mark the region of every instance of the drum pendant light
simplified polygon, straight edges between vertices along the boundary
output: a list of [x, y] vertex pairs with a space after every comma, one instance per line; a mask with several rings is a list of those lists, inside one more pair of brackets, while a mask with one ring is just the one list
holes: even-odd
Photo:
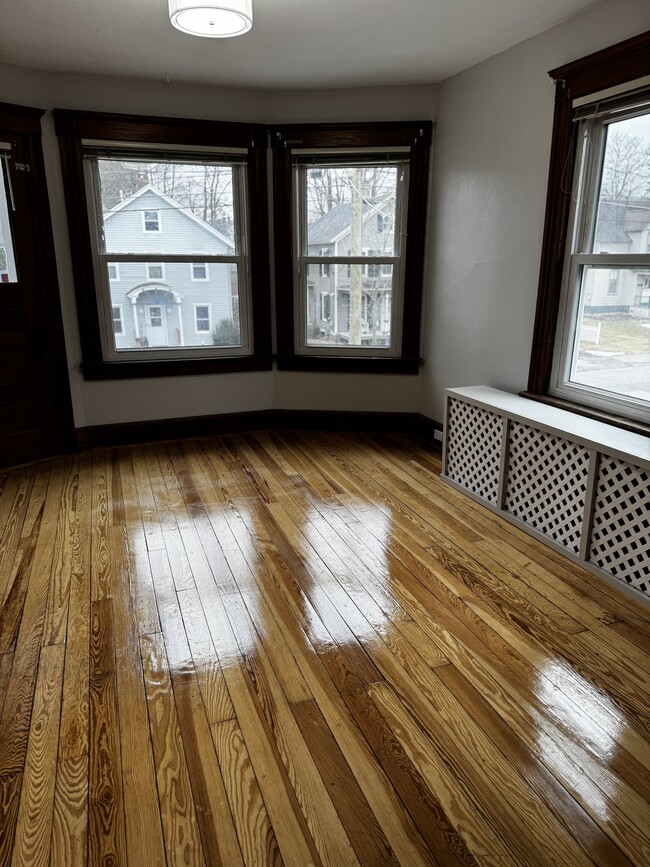
[[252, 0], [214, 0], [203, 2], [199, 0], [169, 0], [169, 14], [172, 25], [180, 31], [193, 35], [215, 38], [225, 38], [240, 35], [251, 29], [252, 23]]

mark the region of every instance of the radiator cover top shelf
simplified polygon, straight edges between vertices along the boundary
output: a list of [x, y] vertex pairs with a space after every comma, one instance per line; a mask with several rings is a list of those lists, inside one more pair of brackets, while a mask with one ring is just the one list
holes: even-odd
[[482, 386], [446, 390], [442, 479], [577, 562], [595, 574], [650, 603], [650, 439], [506, 392]]

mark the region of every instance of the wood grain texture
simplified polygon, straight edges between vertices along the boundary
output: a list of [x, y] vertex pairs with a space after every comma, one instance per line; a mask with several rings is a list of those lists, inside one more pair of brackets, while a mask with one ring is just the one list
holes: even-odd
[[104, 598], [91, 604], [89, 703], [89, 836], [88, 850], [91, 863], [124, 863], [126, 855], [124, 832], [124, 813], [121, 760], [117, 707], [112, 600]]
[[650, 863], [650, 618], [646, 610], [440, 481], [440, 455], [414, 436], [272, 431], [86, 452], [0, 475], [0, 865], [152, 865], [409, 865], [631, 865]]
[[243, 861], [249, 867], [262, 867], [262, 865], [279, 865], [283, 863], [277, 843], [241, 731], [234, 718], [216, 724], [211, 727], [213, 738], [241, 848]]
[[49, 861], [49, 846], [51, 834], [57, 759], [57, 749], [64, 657], [64, 648], [60, 645], [49, 645], [41, 650], [38, 675], [30, 724], [29, 740], [25, 766], [12, 863], [18, 867], [25, 864], [34, 865], [47, 865]]

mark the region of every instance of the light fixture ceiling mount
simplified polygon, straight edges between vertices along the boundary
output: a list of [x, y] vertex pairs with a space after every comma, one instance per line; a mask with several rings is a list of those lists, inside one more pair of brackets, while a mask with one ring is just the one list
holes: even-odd
[[252, 25], [252, 0], [184, 0], [169, 0], [169, 14], [172, 25], [180, 31], [193, 35], [215, 38], [226, 38], [243, 34], [250, 30]]

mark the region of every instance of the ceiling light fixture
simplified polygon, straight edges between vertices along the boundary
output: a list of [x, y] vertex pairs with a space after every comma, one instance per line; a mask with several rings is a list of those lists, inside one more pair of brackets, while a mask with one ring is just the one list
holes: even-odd
[[216, 38], [223, 38], [241, 35], [251, 29], [252, 23], [252, 0], [215, 0], [207, 0], [203, 2], [199, 0], [169, 0], [169, 10], [170, 20], [173, 26], [183, 32], [193, 35]]

